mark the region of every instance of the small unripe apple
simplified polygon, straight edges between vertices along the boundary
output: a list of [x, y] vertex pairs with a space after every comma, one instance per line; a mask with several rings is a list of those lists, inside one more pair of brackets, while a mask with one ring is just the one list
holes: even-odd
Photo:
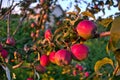
[[31, 37], [32, 38], [33, 38], [37, 35], [33, 32], [32, 31], [30, 35]]
[[85, 77], [89, 77], [90, 73], [89, 75], [89, 72], [86, 72], [84, 73]]
[[55, 63], [55, 53], [57, 52], [50, 52], [49, 57], [49, 59], [51, 63]]
[[3, 58], [7, 58], [8, 54], [8, 52], [4, 49], [3, 48], [0, 52], [0, 54]]
[[47, 29], [45, 32], [44, 36], [46, 40], [50, 41], [52, 37], [52, 33], [50, 29]]
[[41, 55], [40, 60], [40, 64], [43, 66], [48, 66], [49, 64], [49, 56], [46, 55], [46, 54], [42, 54], [44, 55]]
[[27, 80], [35, 80], [32, 78], [27, 78]]
[[48, 15], [46, 14], [44, 14], [43, 18], [46, 20], [48, 17]]
[[75, 70], [74, 69], [72, 73], [74, 77], [75, 76], [77, 75], [77, 71]]
[[79, 36], [86, 40], [91, 38], [94, 37], [96, 32], [97, 28], [95, 23], [89, 20], [84, 20], [80, 22], [79, 22], [76, 28], [77, 31]]
[[46, 69], [44, 66], [40, 65], [36, 65], [35, 68], [38, 72], [43, 73], [45, 73]]
[[36, 23], [34, 22], [31, 23], [31, 28], [34, 28], [36, 25]]
[[89, 51], [87, 46], [83, 44], [75, 44], [71, 46], [71, 50], [73, 57], [74, 58], [78, 60], [83, 60], [87, 58]]
[[40, 0], [40, 3], [43, 4], [45, 3], [45, 0]]
[[35, 36], [37, 39], [39, 37], [39, 33], [36, 33]]
[[15, 41], [13, 37], [8, 37], [6, 41], [6, 44], [13, 46], [15, 45]]
[[71, 52], [67, 51], [69, 50], [62, 49], [60, 50], [58, 50], [55, 55], [55, 60], [57, 65], [61, 66], [68, 65], [70, 64], [72, 59], [71, 56]]

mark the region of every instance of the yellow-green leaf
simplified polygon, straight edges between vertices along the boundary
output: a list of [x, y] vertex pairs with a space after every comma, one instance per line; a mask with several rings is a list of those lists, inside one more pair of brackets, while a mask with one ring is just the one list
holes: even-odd
[[110, 59], [106, 57], [101, 60], [97, 61], [94, 67], [94, 71], [98, 74], [100, 74], [99, 70], [103, 65], [108, 64], [110, 64], [114, 69], [113, 61]]
[[114, 48], [115, 48], [117, 49], [115, 50], [120, 49], [120, 16], [116, 18], [115, 18], [112, 24], [111, 30], [110, 31], [111, 35], [110, 36], [112, 40], [112, 44]]
[[81, 13], [82, 15], [90, 17], [94, 19], [95, 21], [95, 17], [91, 12], [87, 11], [85, 11]]
[[115, 51], [117, 49], [115, 48], [114, 47], [112, 43], [112, 39], [110, 37], [110, 39], [106, 46], [106, 51], [109, 55], [110, 51]]
[[108, 18], [104, 19], [100, 21], [98, 22], [105, 27], [108, 27], [109, 25], [113, 20], [112, 18]]

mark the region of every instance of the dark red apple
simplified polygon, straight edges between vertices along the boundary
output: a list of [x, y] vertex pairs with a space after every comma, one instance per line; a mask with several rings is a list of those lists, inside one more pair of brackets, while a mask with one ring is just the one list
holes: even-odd
[[55, 53], [57, 52], [50, 52], [49, 57], [49, 59], [51, 63], [55, 63]]
[[52, 37], [52, 33], [50, 29], [47, 29], [45, 32], [44, 36], [46, 40], [50, 41]]
[[8, 52], [4, 49], [3, 48], [0, 52], [0, 54], [3, 58], [7, 58], [8, 54]]
[[15, 45], [15, 39], [12, 37], [8, 37], [6, 41], [6, 44], [13, 46]]
[[55, 55], [55, 58], [56, 64], [60, 66], [69, 65], [72, 59], [71, 54], [72, 53], [67, 50], [63, 49], [60, 50], [58, 50]]
[[83, 71], [83, 67], [81, 65], [77, 64], [76, 64], [75, 68], [80, 71]]
[[74, 58], [78, 60], [83, 60], [87, 58], [89, 51], [88, 47], [86, 45], [82, 44], [75, 44], [71, 46], [71, 51]]
[[35, 67], [36, 71], [37, 71], [41, 73], [45, 73], [46, 69], [44, 66], [40, 65], [36, 65]]
[[32, 78], [27, 78], [27, 80], [35, 80]]
[[40, 60], [40, 64], [43, 66], [48, 66], [49, 62], [49, 56], [46, 55], [46, 54], [42, 54], [44, 55], [41, 55]]
[[95, 23], [89, 20], [84, 20], [80, 22], [79, 22], [76, 28], [77, 31], [79, 36], [86, 40], [91, 38], [94, 37], [97, 29], [97, 27]]

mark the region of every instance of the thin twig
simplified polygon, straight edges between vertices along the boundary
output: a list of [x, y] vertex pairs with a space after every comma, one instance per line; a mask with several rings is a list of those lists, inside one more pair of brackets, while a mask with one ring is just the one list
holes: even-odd
[[[15, 4], [14, 6], [12, 5], [10, 7], [7, 12], [4, 15], [0, 16], [0, 20], [2, 20], [6, 15], [9, 14], [9, 12], [11, 12], [17, 5], [19, 5], [20, 3]], [[13, 6], [13, 7], [12, 7]]]
[[14, 36], [21, 26], [23, 22], [27, 15], [25, 14], [19, 22], [19, 23], [14, 32], [13, 31], [13, 36]]
[[10, 37], [10, 12], [8, 15], [7, 26], [7, 37]]
[[22, 65], [24, 61], [21, 61], [20, 63], [12, 67], [14, 69], [18, 68]]
[[106, 32], [104, 32], [100, 33], [100, 37], [103, 37], [110, 36], [110, 31]]

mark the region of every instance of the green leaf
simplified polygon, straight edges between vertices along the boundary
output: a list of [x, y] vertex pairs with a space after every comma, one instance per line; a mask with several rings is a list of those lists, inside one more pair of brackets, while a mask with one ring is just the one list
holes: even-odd
[[111, 31], [110, 29], [111, 35], [110, 36], [112, 40], [112, 44], [115, 49], [114, 51], [118, 49], [120, 49], [120, 17], [116, 17], [118, 18], [115, 18], [112, 24]]
[[113, 62], [112, 60], [106, 57], [101, 60], [97, 61], [94, 67], [94, 71], [98, 74], [100, 74], [99, 70], [103, 65], [108, 64], [109, 64], [113, 67], [114, 67]]
[[91, 12], [87, 11], [85, 11], [81, 13], [82, 15], [90, 17], [94, 19], [95, 21], [95, 17]]

